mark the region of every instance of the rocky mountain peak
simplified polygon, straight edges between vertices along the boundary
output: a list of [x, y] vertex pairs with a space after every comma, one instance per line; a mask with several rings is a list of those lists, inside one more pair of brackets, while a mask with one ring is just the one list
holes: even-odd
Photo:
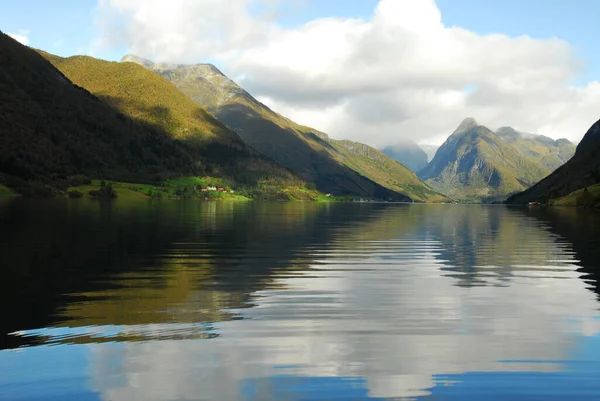
[[454, 133], [462, 133], [470, 130], [478, 126], [477, 122], [474, 118], [470, 117], [469, 117], [464, 119], [455, 131]]

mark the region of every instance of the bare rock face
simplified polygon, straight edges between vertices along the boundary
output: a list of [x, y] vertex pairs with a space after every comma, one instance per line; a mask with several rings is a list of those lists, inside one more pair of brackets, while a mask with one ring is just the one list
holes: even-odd
[[207, 108], [215, 114], [219, 111], [220, 106], [225, 105], [233, 101], [237, 97], [250, 97], [250, 95], [224, 74], [215, 66], [207, 63], [190, 65], [166, 63], [155, 63], [149, 60], [132, 55], [125, 55], [120, 62], [134, 62], [167, 78], [196, 101]]
[[455, 199], [473, 202], [483, 202], [503, 200], [510, 194], [524, 190], [548, 174], [550, 170], [539, 166], [528, 158], [521, 155], [517, 150], [498, 135], [487, 128], [478, 124], [473, 118], [466, 118], [438, 150], [434, 158], [419, 174], [420, 178], [437, 190]]

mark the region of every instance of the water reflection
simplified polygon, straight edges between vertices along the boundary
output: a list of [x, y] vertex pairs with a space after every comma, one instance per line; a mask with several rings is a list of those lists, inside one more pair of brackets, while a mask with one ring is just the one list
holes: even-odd
[[[14, 235], [1, 236], [3, 251], [11, 250], [7, 301], [17, 306], [18, 318], [8, 318], [5, 347], [32, 344], [56, 344], [0, 352], [0, 368], [12, 372], [0, 381], [0, 391], [16, 397], [26, 384], [70, 400], [84, 396], [110, 400], [213, 400], [392, 399], [437, 396], [447, 399], [489, 399], [492, 391], [500, 398], [527, 399], [527, 395], [563, 398], [585, 388], [585, 396], [600, 396], [595, 380], [600, 356], [590, 353], [599, 330], [596, 295], [588, 288], [597, 282], [593, 273], [577, 271], [597, 262], [598, 226], [585, 217], [586, 227], [559, 211], [547, 212], [488, 206], [416, 205], [257, 204], [160, 202], [144, 206], [69, 202], [32, 207], [20, 203], [0, 207], [1, 223], [11, 225]], [[27, 379], [26, 360], [36, 361], [36, 371], [48, 374], [49, 382]], [[34, 283], [29, 295], [41, 290], [43, 296], [28, 298], [11, 289], [23, 283]], [[47, 361], [64, 355], [78, 360], [53, 371]], [[571, 233], [587, 233], [585, 246]], [[33, 389], [28, 399], [43, 399]]]

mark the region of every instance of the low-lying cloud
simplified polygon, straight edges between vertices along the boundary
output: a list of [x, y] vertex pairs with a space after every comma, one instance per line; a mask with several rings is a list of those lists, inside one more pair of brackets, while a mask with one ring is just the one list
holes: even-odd
[[590, 125], [600, 117], [600, 83], [595, 81], [583, 86], [570, 85], [582, 66], [567, 42], [557, 39], [537, 39], [526, 36], [514, 37], [499, 34], [482, 35], [457, 27], [447, 27], [434, 0], [381, 0], [369, 20], [341, 18], [321, 18], [290, 29], [277, 24], [278, 1], [270, 0], [199, 1], [175, 0], [168, 3], [156, 0], [99, 0], [98, 21], [103, 33], [97, 43], [110, 47], [127, 46], [132, 53], [155, 60], [186, 63], [213, 62], [257, 97], [277, 111], [300, 123], [315, 127], [337, 138], [346, 138], [381, 146], [408, 139], [424, 142], [438, 142], [453, 131], [463, 118], [470, 116], [493, 129], [506, 124], [523, 131], [579, 140]]

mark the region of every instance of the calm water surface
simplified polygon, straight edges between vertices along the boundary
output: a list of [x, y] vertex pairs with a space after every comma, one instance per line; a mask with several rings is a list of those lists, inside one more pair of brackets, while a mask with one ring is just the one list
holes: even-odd
[[600, 400], [600, 323], [598, 274], [600, 270], [600, 215], [569, 209], [523, 209], [494, 206], [364, 204], [147, 202], [39, 201], [0, 199], [0, 400], [159, 400]]

